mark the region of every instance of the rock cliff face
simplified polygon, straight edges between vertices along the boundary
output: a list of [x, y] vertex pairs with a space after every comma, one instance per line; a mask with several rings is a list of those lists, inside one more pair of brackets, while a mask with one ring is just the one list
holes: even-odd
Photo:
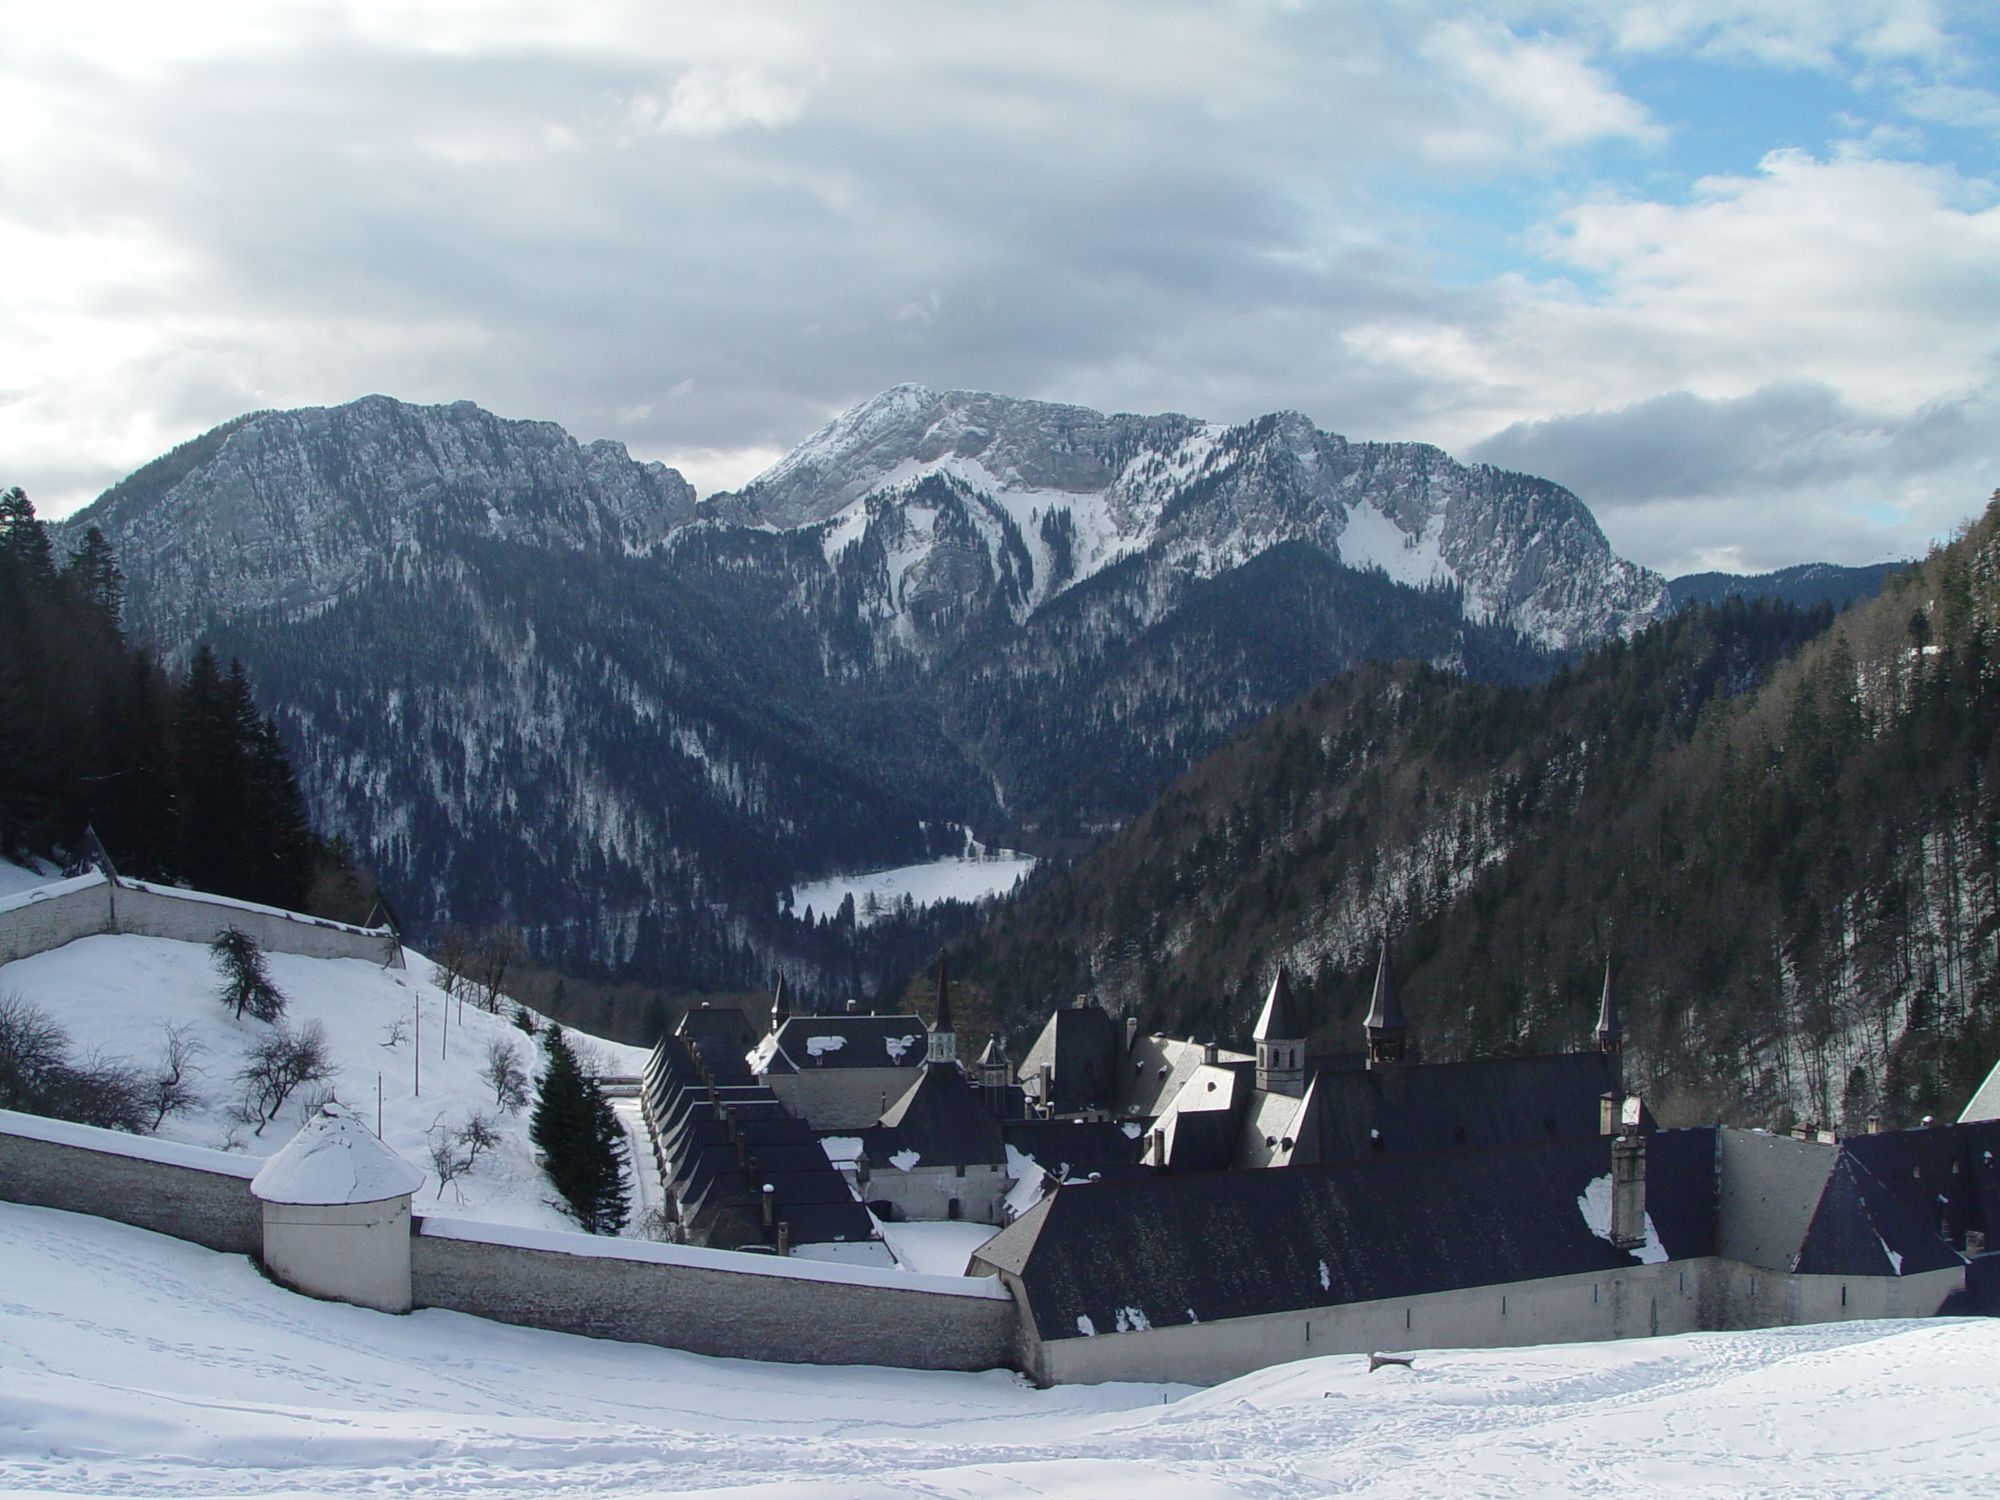
[[649, 545], [694, 515], [694, 491], [678, 473], [660, 464], [634, 462], [619, 443], [580, 445], [554, 423], [503, 420], [468, 402], [424, 408], [373, 395], [341, 407], [252, 414], [231, 422], [138, 471], [97, 501], [84, 519], [115, 539], [120, 563], [132, 581], [130, 627], [162, 641], [180, 643], [208, 620], [271, 610], [294, 615], [323, 607], [352, 588], [368, 567], [481, 538], [580, 552], [635, 550]]
[[1665, 606], [1659, 579], [1614, 557], [1579, 501], [1547, 482], [1457, 463], [1426, 446], [1351, 444], [1290, 413], [1232, 427], [902, 386], [850, 412], [741, 492], [697, 503], [682, 477], [606, 442], [580, 446], [551, 424], [504, 421], [468, 404], [418, 408], [376, 396], [337, 409], [251, 414], [136, 472], [69, 525], [102, 527], [127, 574], [132, 627], [174, 650], [205, 634], [244, 662], [294, 741], [315, 815], [379, 867], [414, 922], [511, 920], [556, 958], [639, 965], [697, 982], [759, 980], [812, 945], [773, 916], [775, 892], [802, 876], [937, 853], [967, 823], [986, 836], [1053, 842], [1092, 837], [1142, 811], [1161, 786], [1236, 729], [1355, 661], [1404, 656], [1510, 681], [1546, 670], [1549, 653], [1636, 628]]
[[[877, 530], [898, 564], [877, 604], [877, 614], [893, 614], [910, 592], [921, 605], [932, 578], [913, 572], [935, 546], [962, 559], [975, 533], [989, 553], [985, 583], [1001, 587], [1016, 620], [1126, 557], [1145, 552], [1199, 577], [1213, 577], [1289, 541], [1309, 544], [1353, 569], [1378, 568], [1397, 583], [1457, 587], [1468, 619], [1510, 627], [1547, 648], [1569, 649], [1644, 625], [1667, 606], [1662, 579], [1615, 557], [1582, 502], [1552, 483], [1484, 466], [1466, 467], [1425, 444], [1352, 444], [1289, 412], [1230, 428], [1178, 416], [1107, 416], [1082, 408], [903, 385], [845, 414], [741, 492], [714, 502], [718, 517], [785, 528], [823, 526], [830, 558]], [[923, 480], [945, 478], [962, 503], [964, 527], [928, 543], [937, 492]], [[944, 570], [952, 582], [968, 582], [963, 566]]]

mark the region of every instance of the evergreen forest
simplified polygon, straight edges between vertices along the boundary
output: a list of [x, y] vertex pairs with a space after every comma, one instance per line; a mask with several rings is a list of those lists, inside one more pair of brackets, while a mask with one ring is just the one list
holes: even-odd
[[1422, 1047], [1433, 1059], [1561, 1050], [1585, 1044], [1609, 963], [1626, 1017], [1628, 1073], [1665, 1118], [1787, 1125], [1803, 1118], [1851, 1129], [1955, 1112], [2000, 1050], [2000, 496], [1982, 517], [1867, 603], [1840, 614], [1737, 599], [1692, 608], [1576, 661], [1535, 688], [1480, 684], [1411, 663], [1369, 666], [1323, 684], [1191, 770], [1134, 824], [1073, 870], [1050, 877], [953, 951], [953, 969], [988, 989], [1009, 1033], [1023, 1037], [1059, 999], [1084, 991], [1150, 1027], [1241, 1042], [1275, 968], [1287, 964], [1320, 1051], [1355, 1051], [1377, 955], [1386, 942]]
[[15, 859], [34, 856], [73, 866], [88, 858], [91, 832], [122, 875], [179, 882], [235, 898], [361, 920], [373, 895], [338, 845], [324, 845], [313, 833], [289, 758], [272, 719], [260, 712], [241, 663], [222, 666], [212, 649], [197, 647], [184, 671], [169, 672], [152, 653], [125, 640], [121, 623], [123, 576], [102, 534], [92, 527], [68, 559], [60, 560], [27, 495], [17, 486], [0, 493], [0, 748], [0, 853]]

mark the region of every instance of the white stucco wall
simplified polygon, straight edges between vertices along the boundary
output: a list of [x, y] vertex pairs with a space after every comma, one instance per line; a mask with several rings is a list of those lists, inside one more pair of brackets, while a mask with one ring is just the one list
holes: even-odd
[[267, 1269], [283, 1284], [305, 1293], [389, 1312], [408, 1312], [412, 1306], [411, 1212], [409, 1195], [357, 1205], [298, 1205], [267, 1202], [263, 1205], [264, 1236], [263, 1257]]
[[21, 895], [0, 906], [0, 964], [47, 951], [86, 936], [121, 933], [208, 944], [230, 926], [246, 932], [268, 951], [320, 958], [356, 957], [398, 968], [405, 967], [400, 945], [392, 933], [369, 931], [277, 909], [227, 901], [201, 893], [127, 881], [114, 884], [99, 873]]
[[1963, 1268], [1906, 1277], [1791, 1276], [1712, 1257], [1634, 1267], [1627, 1271], [1581, 1275], [1268, 1316], [1042, 1340], [1030, 1317], [1023, 1316], [1022, 1362], [1042, 1384], [1138, 1380], [1215, 1384], [1264, 1367], [1319, 1355], [1450, 1347], [1500, 1347], [1882, 1318], [1930, 1316], [1963, 1282]]
[[871, 1164], [870, 1179], [860, 1191], [866, 1202], [886, 1201], [894, 1205], [903, 1218], [913, 1220], [945, 1220], [951, 1217], [949, 1207], [953, 1198], [959, 1200], [961, 1220], [999, 1226], [1003, 1221], [1002, 1209], [1006, 1193], [1013, 1180], [1002, 1166], [967, 1165], [961, 1177], [953, 1166], [929, 1167], [920, 1164], [907, 1172], [888, 1164]]

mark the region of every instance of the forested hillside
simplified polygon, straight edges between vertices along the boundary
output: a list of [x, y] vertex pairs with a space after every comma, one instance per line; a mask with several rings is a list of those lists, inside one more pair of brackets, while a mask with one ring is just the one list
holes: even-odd
[[1432, 1057], [1561, 1049], [1584, 1041], [1609, 955], [1626, 1012], [1630, 1069], [1669, 1117], [1723, 1116], [1755, 1123], [1804, 1117], [1856, 1127], [1877, 1112], [1899, 1120], [1954, 1107], [2000, 1048], [1995, 944], [2000, 928], [2000, 499], [1954, 543], [1890, 582], [1881, 598], [1837, 617], [1739, 601], [1689, 610], [1625, 642], [1613, 641], [1538, 689], [1481, 686], [1419, 666], [1371, 667], [1327, 683], [1194, 769], [1143, 818], [1078, 869], [1049, 881], [956, 955], [954, 967], [986, 985], [1017, 1029], [1054, 998], [1085, 990], [1153, 1025], [1241, 1036], [1272, 969], [1286, 962], [1316, 1033], [1337, 1048], [1355, 1044], [1377, 944], [1387, 937], [1422, 1044]]
[[224, 669], [206, 646], [194, 652], [186, 671], [170, 674], [149, 652], [126, 644], [121, 625], [123, 575], [101, 533], [91, 528], [70, 557], [61, 562], [27, 495], [17, 487], [0, 494], [0, 755], [0, 855], [80, 859], [92, 828], [123, 874], [185, 881], [202, 890], [301, 910], [316, 900], [332, 915], [364, 919], [371, 895], [338, 848], [323, 847], [309, 826], [298, 786], [273, 720], [260, 712], [240, 662]]

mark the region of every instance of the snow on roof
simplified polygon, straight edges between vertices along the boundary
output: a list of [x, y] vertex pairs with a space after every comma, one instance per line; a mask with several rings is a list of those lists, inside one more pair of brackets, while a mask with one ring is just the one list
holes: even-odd
[[629, 1239], [533, 1229], [424, 1215], [417, 1229], [424, 1236], [586, 1257], [619, 1259], [705, 1270], [934, 1293], [991, 1300], [1008, 1300], [1011, 1294], [993, 1277], [946, 1276]]
[[250, 1183], [253, 1195], [267, 1202], [302, 1205], [349, 1205], [377, 1202], [413, 1193], [424, 1182], [424, 1172], [389, 1149], [368, 1128], [337, 1103], [330, 1103], [305, 1125], [285, 1147], [266, 1161]]

